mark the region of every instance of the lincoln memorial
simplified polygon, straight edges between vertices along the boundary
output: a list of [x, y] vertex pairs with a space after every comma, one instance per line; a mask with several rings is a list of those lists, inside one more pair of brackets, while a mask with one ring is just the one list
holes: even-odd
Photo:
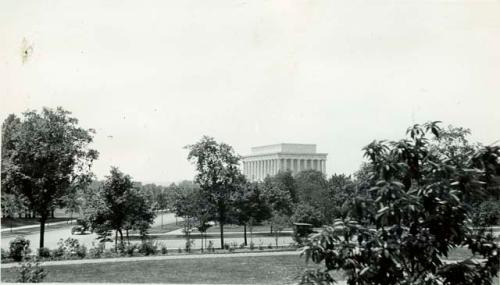
[[251, 181], [261, 181], [268, 175], [272, 176], [276, 174], [280, 171], [285, 171], [289, 170], [294, 174], [304, 170], [313, 169], [326, 174], [326, 163], [327, 153], [316, 153], [316, 144], [288, 144], [284, 143], [272, 145], [253, 147], [251, 150], [251, 154], [243, 157], [243, 174]]

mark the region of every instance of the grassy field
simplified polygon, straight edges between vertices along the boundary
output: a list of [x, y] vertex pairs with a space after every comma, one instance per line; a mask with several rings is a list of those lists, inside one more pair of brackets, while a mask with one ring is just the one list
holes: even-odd
[[[217, 283], [234, 284], [248, 283], [255, 284], [283, 284], [296, 282], [296, 278], [304, 271], [304, 259], [296, 256], [268, 256], [266, 257], [242, 257], [170, 260], [138, 262], [125, 262], [106, 264], [91, 264], [56, 266], [45, 267], [48, 274], [44, 282], [77, 282], [81, 283], [94, 282], [149, 283], [208, 283], [213, 284]], [[16, 269], [1, 269], [1, 282], [15, 282]], [[343, 279], [339, 273], [338, 279]]]
[[[219, 283], [230, 284], [285, 284], [296, 283], [299, 277], [306, 267], [304, 259], [296, 256], [266, 256], [264, 257], [239, 257], [167, 260], [126, 262], [99, 264], [62, 265], [44, 267], [48, 274], [44, 282], [57, 282], [102, 283], [106, 282], [121, 283], [198, 283], [215, 284]], [[16, 268], [5, 269], [1, 268], [1, 282], [14, 282], [17, 275]], [[457, 258], [462, 258], [470, 256], [466, 249], [454, 249], [451, 255]], [[343, 275], [339, 272], [335, 275], [336, 280], [344, 280]], [[316, 265], [309, 264], [307, 268], [314, 269]], [[498, 284], [499, 280], [497, 276], [492, 284]]]

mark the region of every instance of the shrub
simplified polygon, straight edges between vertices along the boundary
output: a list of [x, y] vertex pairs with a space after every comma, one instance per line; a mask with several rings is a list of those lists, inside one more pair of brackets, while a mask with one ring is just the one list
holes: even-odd
[[155, 255], [157, 251], [157, 245], [150, 241], [147, 241], [142, 243], [141, 244], [139, 247], [139, 253], [140, 253], [147, 256], [148, 255]]
[[268, 249], [272, 249], [273, 247], [272, 243], [269, 243], [267, 247]]
[[223, 247], [225, 250], [229, 250], [230, 249], [230, 245], [226, 243], [225, 242]]
[[89, 256], [92, 258], [101, 258], [103, 256], [105, 248], [103, 243], [98, 243], [100, 244], [96, 247], [90, 249], [89, 252]]
[[194, 243], [194, 241], [192, 240], [187, 240], [185, 244], [185, 251], [187, 252], [191, 252], [192, 247]]
[[21, 264], [21, 265], [18, 269], [18, 274], [19, 274], [17, 279], [16, 282], [25, 283], [37, 283], [43, 281], [43, 280], [46, 276], [44, 269], [40, 267], [38, 262], [26, 261]]
[[161, 248], [161, 253], [164, 255], [168, 254], [168, 248], [164, 245], [162, 245]]
[[62, 259], [64, 255], [64, 249], [62, 248], [57, 248], [51, 251], [51, 256], [55, 259]]
[[209, 252], [215, 252], [215, 250], [213, 241], [209, 241], [207, 248]]
[[10, 253], [7, 251], [3, 249], [1, 249], [1, 257], [2, 261], [4, 261], [10, 257]]
[[85, 257], [87, 253], [87, 249], [84, 245], [80, 245], [78, 240], [70, 237], [65, 240], [61, 239], [59, 240], [58, 244], [58, 248], [53, 251], [52, 253], [53, 257], [57, 259], [62, 258], [72, 258], [74, 257], [85, 258]]
[[102, 257], [106, 258], [110, 258], [119, 257], [119, 254], [113, 249], [106, 249], [108, 250], [104, 250], [102, 254]]
[[49, 258], [51, 257], [51, 253], [49, 249], [44, 247], [38, 249], [38, 253], [37, 254], [39, 258]]
[[124, 251], [123, 251], [126, 255], [131, 256], [133, 256], [136, 251], [139, 251], [139, 248], [137, 244], [133, 244], [125, 246]]
[[182, 253], [182, 249], [180, 248], [178, 248], [178, 253]]
[[259, 250], [263, 250], [264, 248], [265, 247], [261, 244], [259, 244], [258, 248]]
[[82, 258], [82, 259], [86, 257], [87, 252], [87, 248], [83, 245], [80, 245], [80, 246], [76, 248], [76, 252], [75, 253], [77, 257]]
[[245, 248], [245, 244], [243, 243], [242, 242], [239, 246], [239, 249], [244, 249]]
[[252, 242], [250, 242], [249, 246], [250, 250], [254, 250], [255, 248], [255, 244]]
[[20, 261], [27, 255], [31, 252], [30, 247], [29, 249], [30, 243], [30, 241], [22, 237], [17, 237], [17, 238], [11, 241], [10, 244], [10, 248], [9, 253], [10, 251], [10, 257], [15, 261]]

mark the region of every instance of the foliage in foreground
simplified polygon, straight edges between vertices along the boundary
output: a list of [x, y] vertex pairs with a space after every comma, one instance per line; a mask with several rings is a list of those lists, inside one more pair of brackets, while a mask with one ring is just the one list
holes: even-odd
[[[306, 257], [316, 263], [324, 264], [324, 268], [316, 271], [307, 271], [302, 277], [302, 284], [330, 284], [334, 282], [331, 273], [337, 270], [344, 270], [348, 284], [489, 284], [499, 270], [499, 251], [493, 237], [482, 232], [473, 231], [470, 222], [472, 212], [470, 204], [479, 200], [491, 187], [492, 176], [500, 176], [500, 148], [492, 146], [478, 149], [459, 161], [451, 159], [447, 154], [429, 146], [429, 134], [439, 137], [441, 130], [436, 123], [429, 123], [422, 126], [416, 125], [408, 129], [409, 138], [394, 142], [373, 142], [363, 149], [371, 164], [370, 187], [372, 203], [376, 210], [356, 219], [352, 215], [339, 219], [319, 233], [312, 236], [303, 250]], [[465, 245], [482, 260], [469, 259], [447, 264], [442, 261], [452, 248]], [[353, 210], [360, 207], [354, 204]]]
[[16, 282], [25, 283], [38, 283], [43, 281], [47, 274], [44, 269], [40, 266], [38, 261], [25, 260], [18, 269], [18, 276]]

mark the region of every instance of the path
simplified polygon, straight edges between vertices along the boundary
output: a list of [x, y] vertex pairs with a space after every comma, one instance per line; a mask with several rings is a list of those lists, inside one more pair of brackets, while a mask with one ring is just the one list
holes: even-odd
[[[105, 263], [124, 262], [147, 261], [169, 260], [186, 259], [218, 258], [245, 257], [277, 256], [284, 256], [295, 255], [297, 256], [301, 253], [298, 251], [279, 251], [275, 252], [260, 252], [238, 253], [229, 253], [221, 254], [217, 253], [209, 254], [197, 254], [175, 255], [152, 256], [132, 257], [109, 258], [91, 259], [68, 260], [54, 261], [50, 261], [39, 263], [42, 266], [71, 265]], [[18, 267], [20, 263], [9, 263], [5, 264], [1, 264], [1, 268], [7, 268]]]
[[[33, 224], [35, 225], [30, 225], [15, 227], [12, 228], [8, 227], [3, 227], [0, 231], [1, 233], [5, 232], [7, 233], [14, 232], [22, 230], [29, 229], [39, 228], [41, 226], [38, 224]], [[45, 226], [48, 227], [56, 225], [68, 224], [68, 223], [72, 224], [72, 223], [76, 222], [76, 219], [73, 220], [61, 221], [60, 222], [46, 223]]]

